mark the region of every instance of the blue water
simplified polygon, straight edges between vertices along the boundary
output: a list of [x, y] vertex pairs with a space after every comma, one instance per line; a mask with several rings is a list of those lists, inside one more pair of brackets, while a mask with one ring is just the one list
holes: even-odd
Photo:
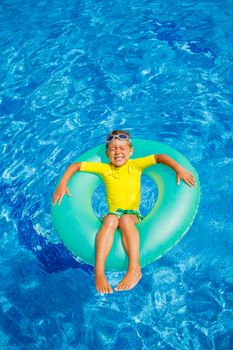
[[[131, 0], [127, 1], [85, 0], [2, 0], [0, 6], [0, 61], [1, 174], [0, 297], [0, 348], [10, 350], [124, 349], [205, 350], [209, 349], [232, 350], [233, 338], [233, 252], [232, 184], [233, 162], [232, 152], [233, 96], [233, 5], [231, 0], [177, 0]], [[142, 281], [131, 291], [105, 296], [99, 295], [94, 288], [92, 267], [73, 258], [60, 241], [52, 225], [50, 213], [50, 202], [55, 185], [65, 168], [83, 152], [102, 142], [109, 131], [116, 128], [127, 129], [135, 137], [154, 140], [165, 143], [183, 153], [192, 163], [199, 173], [202, 190], [200, 208], [191, 229], [177, 246], [157, 261], [144, 268]], [[114, 287], [122, 277], [120, 273], [107, 273], [111, 283]], [[145, 195], [143, 201], [145, 208], [152, 199]]]

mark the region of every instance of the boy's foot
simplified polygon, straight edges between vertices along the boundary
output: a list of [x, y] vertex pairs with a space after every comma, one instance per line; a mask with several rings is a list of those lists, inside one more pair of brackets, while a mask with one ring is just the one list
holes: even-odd
[[95, 273], [95, 282], [96, 290], [100, 293], [108, 294], [113, 293], [113, 291], [107, 280], [105, 275], [101, 273], [102, 274], [99, 274]]
[[141, 278], [142, 276], [140, 268], [130, 268], [127, 272], [123, 279], [120, 282], [115, 289], [117, 291], [129, 290], [135, 287]]

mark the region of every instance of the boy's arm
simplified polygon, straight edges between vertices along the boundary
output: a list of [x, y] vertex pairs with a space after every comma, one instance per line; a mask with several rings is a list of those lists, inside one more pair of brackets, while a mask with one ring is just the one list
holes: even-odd
[[69, 196], [71, 196], [71, 194], [67, 186], [68, 183], [70, 179], [74, 173], [80, 170], [81, 162], [76, 162], [72, 164], [66, 169], [66, 170], [59, 183], [53, 195], [52, 200], [52, 204], [55, 205], [58, 200], [58, 205], [60, 205], [62, 199], [65, 194], [66, 194]]
[[161, 163], [168, 166], [173, 169], [176, 173], [177, 185], [179, 184], [181, 179], [185, 182], [191, 187], [195, 187], [196, 183], [194, 177], [189, 171], [184, 168], [172, 158], [164, 154], [156, 154], [155, 157], [155, 159], [157, 163]]

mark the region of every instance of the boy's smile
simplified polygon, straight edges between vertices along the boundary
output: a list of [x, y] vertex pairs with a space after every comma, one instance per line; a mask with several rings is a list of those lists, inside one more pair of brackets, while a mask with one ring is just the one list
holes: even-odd
[[119, 167], [123, 166], [129, 159], [133, 152], [133, 148], [131, 147], [130, 146], [128, 141], [125, 141], [117, 139], [113, 139], [108, 145], [108, 149], [107, 149], [106, 153], [110, 161], [114, 166]]

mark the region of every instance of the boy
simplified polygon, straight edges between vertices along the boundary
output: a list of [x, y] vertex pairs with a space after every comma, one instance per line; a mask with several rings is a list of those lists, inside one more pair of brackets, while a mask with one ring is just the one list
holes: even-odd
[[70, 195], [67, 185], [72, 175], [77, 171], [83, 171], [95, 173], [101, 176], [105, 184], [108, 204], [108, 214], [103, 218], [103, 223], [97, 235], [96, 240], [95, 277], [95, 284], [96, 288], [99, 293], [112, 293], [113, 291], [106, 278], [105, 273], [105, 262], [112, 245], [115, 231], [119, 227], [122, 234], [122, 242], [129, 259], [128, 270], [124, 277], [114, 290], [119, 291], [132, 289], [139, 281], [141, 277], [141, 273], [139, 255], [139, 236], [136, 224], [143, 219], [139, 212], [140, 196], [140, 179], [143, 169], [157, 163], [162, 163], [170, 167], [176, 172], [177, 184], [182, 180], [192, 187], [196, 185], [193, 175], [168, 156], [163, 154], [156, 154], [132, 160], [129, 159], [133, 153], [132, 141], [128, 132], [118, 130], [114, 130], [108, 136], [106, 142], [106, 154], [110, 162], [109, 164], [95, 162], [77, 162], [70, 165], [65, 172], [53, 196], [52, 202], [60, 204], [62, 199], [65, 194]]

